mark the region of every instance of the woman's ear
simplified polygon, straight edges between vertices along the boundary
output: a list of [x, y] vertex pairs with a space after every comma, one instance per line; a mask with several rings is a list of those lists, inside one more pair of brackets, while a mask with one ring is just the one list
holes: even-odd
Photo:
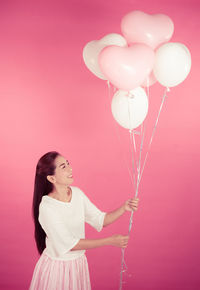
[[56, 182], [55, 181], [55, 179], [53, 175], [48, 175], [47, 178], [48, 181], [52, 183]]

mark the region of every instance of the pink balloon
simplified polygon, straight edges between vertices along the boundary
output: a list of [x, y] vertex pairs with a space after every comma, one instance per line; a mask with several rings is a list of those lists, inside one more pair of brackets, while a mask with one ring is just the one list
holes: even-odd
[[150, 15], [145, 13], [141, 11], [136, 10], [131, 12], [127, 14], [122, 18], [121, 25], [121, 30], [128, 43], [143, 43], [150, 46], [154, 49], [161, 43], [169, 41], [172, 36], [174, 29], [174, 25], [171, 19], [166, 15], [162, 14], [158, 14]]
[[149, 47], [144, 44], [136, 44], [129, 47], [108, 46], [103, 49], [99, 55], [99, 64], [102, 72], [111, 83], [116, 87], [123, 90], [131, 90], [139, 86], [144, 82], [146, 78], [153, 68], [155, 55], [154, 51]]
[[156, 83], [157, 81], [157, 80], [154, 75], [153, 70], [147, 77], [144, 82], [143, 82], [141, 86], [146, 87], [150, 86]]

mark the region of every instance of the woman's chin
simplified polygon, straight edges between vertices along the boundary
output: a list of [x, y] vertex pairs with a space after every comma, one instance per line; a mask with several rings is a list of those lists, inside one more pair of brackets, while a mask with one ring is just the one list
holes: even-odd
[[73, 178], [69, 178], [68, 183], [68, 184], [72, 184], [74, 180]]

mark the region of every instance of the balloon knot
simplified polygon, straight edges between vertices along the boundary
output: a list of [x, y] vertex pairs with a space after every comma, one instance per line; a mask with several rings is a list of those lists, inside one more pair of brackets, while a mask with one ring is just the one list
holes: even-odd
[[130, 98], [134, 98], [135, 97], [134, 94], [133, 95], [130, 91], [128, 94], [129, 99]]

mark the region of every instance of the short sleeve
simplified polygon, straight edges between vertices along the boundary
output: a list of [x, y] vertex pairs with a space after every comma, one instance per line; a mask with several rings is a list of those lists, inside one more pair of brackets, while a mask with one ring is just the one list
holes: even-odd
[[97, 208], [83, 192], [81, 190], [82, 194], [84, 203], [85, 221], [89, 224], [99, 232], [102, 230], [105, 216], [106, 214], [106, 212], [104, 212]]
[[40, 206], [39, 211], [39, 221], [49, 240], [57, 255], [58, 256], [62, 255], [66, 253], [72, 249], [79, 241], [80, 239], [73, 236], [67, 228], [65, 224], [61, 221], [52, 209], [48, 207]]

